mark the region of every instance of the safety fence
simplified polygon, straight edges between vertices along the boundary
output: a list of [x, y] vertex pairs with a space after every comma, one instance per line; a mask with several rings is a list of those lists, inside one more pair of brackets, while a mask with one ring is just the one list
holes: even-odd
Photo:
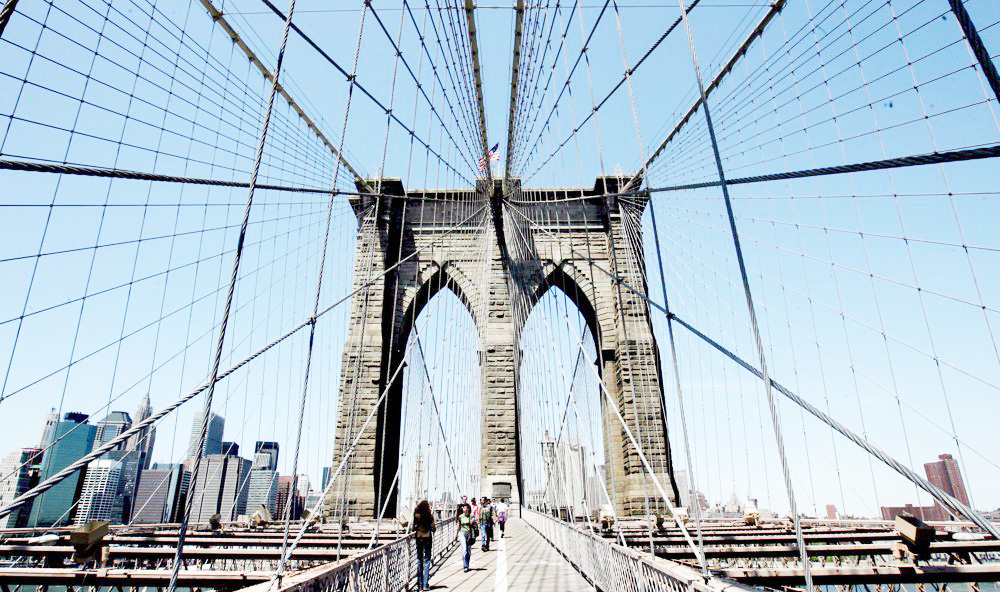
[[[273, 581], [244, 588], [244, 592], [356, 592], [377, 590], [389, 592], [405, 591], [416, 576], [416, 554], [415, 535], [411, 533], [392, 542], [372, 549], [347, 559], [286, 575], [277, 583]], [[432, 545], [432, 562], [437, 563], [452, 549], [457, 540], [457, 521], [453, 518], [438, 522]]]
[[660, 591], [687, 592], [739, 592], [753, 589], [746, 586], [712, 577], [706, 577], [696, 570], [674, 562], [659, 559], [615, 543], [548, 515], [524, 508], [521, 513], [522, 519], [540, 534], [587, 578], [603, 592], [645, 592]]

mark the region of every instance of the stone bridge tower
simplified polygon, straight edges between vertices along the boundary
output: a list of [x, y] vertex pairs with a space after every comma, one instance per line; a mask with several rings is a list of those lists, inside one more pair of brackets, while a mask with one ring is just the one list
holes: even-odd
[[[379, 196], [357, 196], [350, 199], [359, 223], [350, 327], [344, 353], [333, 467], [339, 466], [347, 449], [357, 440], [354, 455], [326, 499], [327, 515], [349, 512], [366, 518], [378, 515], [378, 504], [390, 498], [386, 516], [396, 515], [392, 484], [399, 460], [403, 360], [408, 337], [422, 308], [442, 289], [451, 289], [470, 311], [480, 336], [480, 372], [482, 379], [482, 455], [480, 490], [484, 496], [509, 489], [513, 502], [521, 501], [519, 454], [523, 445], [533, 450], [536, 444], [518, 442], [518, 377], [521, 331], [533, 305], [551, 287], [558, 286], [577, 304], [597, 342], [598, 366], [604, 387], [669, 494], [677, 500], [666, 428], [659, 357], [644, 295], [646, 291], [641, 232], [641, 217], [648, 195], [616, 196], [620, 178], [602, 177], [589, 189], [521, 190], [519, 183], [481, 180], [474, 191], [406, 191], [398, 180], [382, 180]], [[621, 515], [636, 515], [664, 507], [607, 396], [602, 396], [607, 487]], [[387, 395], [368, 427], [360, 431], [383, 392]]]

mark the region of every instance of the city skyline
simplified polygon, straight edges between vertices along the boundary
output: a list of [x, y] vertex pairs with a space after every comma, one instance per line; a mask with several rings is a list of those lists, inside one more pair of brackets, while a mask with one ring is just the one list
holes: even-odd
[[[295, 479], [281, 480], [278, 469], [279, 443], [272, 441], [256, 441], [252, 460], [240, 457], [238, 444], [222, 440], [226, 423], [222, 416], [212, 413], [209, 419], [210, 438], [206, 438], [205, 452], [194, 491], [189, 491], [192, 457], [185, 458], [183, 463], [157, 462], [150, 454], [150, 442], [155, 434], [155, 427], [143, 429], [88, 464], [85, 468], [5, 518], [0, 527], [48, 526], [64, 524], [81, 524], [91, 520], [106, 520], [116, 523], [150, 524], [177, 520], [190, 502], [192, 522], [204, 522], [217, 513], [230, 520], [254, 512], [261, 504], [275, 516], [284, 510], [277, 502], [287, 500], [292, 485], [293, 515], [300, 515], [306, 501], [319, 493], [311, 491], [309, 476], [301, 474]], [[26, 447], [9, 452], [0, 462], [0, 504], [8, 503], [47, 477], [90, 452], [113, 440], [131, 428], [132, 416], [126, 411], [112, 411], [92, 425], [89, 415], [68, 411], [61, 419], [51, 410], [45, 417], [42, 427], [42, 447]], [[201, 429], [200, 417], [195, 417], [188, 452], [197, 451], [197, 436]], [[135, 417], [150, 417], [152, 410], [148, 396], [140, 403]]]

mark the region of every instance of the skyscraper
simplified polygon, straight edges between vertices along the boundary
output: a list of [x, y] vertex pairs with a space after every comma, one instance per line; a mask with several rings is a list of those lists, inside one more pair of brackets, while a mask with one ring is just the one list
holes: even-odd
[[207, 522], [213, 515], [218, 513], [224, 521], [233, 519], [246, 512], [248, 489], [245, 485], [251, 465], [250, 461], [237, 456], [218, 454], [211, 454], [203, 458], [189, 495], [192, 496], [190, 520], [194, 522]]
[[[65, 414], [64, 419], [56, 424], [52, 432], [51, 446], [44, 452], [40, 480], [44, 481], [91, 451], [96, 433], [96, 427], [87, 423], [88, 418], [86, 414], [72, 412]], [[59, 525], [71, 523], [74, 500], [81, 473], [78, 471], [35, 498], [29, 521], [31, 527]]]
[[59, 421], [59, 416], [55, 408], [51, 408], [50, 412], [46, 417], [40, 442], [38, 447], [43, 449], [51, 442], [56, 425]]
[[116, 460], [101, 458], [88, 463], [75, 516], [74, 524], [81, 525], [91, 520], [108, 520], [114, 522], [120, 522], [120, 515], [116, 516], [116, 502], [121, 476], [122, 463]]
[[[225, 419], [217, 414], [209, 412], [208, 428], [202, 451], [203, 456], [220, 454], [223, 452], [222, 443]], [[193, 420], [190, 440], [186, 458], [193, 459], [198, 456], [198, 446], [204, 415], [203, 413], [198, 413]]]
[[142, 475], [136, 488], [135, 500], [131, 520], [132, 524], [148, 524], [174, 522], [178, 503], [184, 497], [189, 480], [189, 474], [181, 464], [157, 464], [151, 469], [142, 470]]
[[277, 464], [279, 448], [278, 442], [271, 442], [257, 441], [255, 445], [255, 454], [249, 480], [246, 513], [251, 514], [264, 505], [273, 516], [277, 516], [278, 508], [277, 500], [278, 480]]
[[277, 442], [271, 442], [257, 441], [255, 445], [254, 469], [258, 469], [277, 470], [277, 465], [279, 450], [279, 446]]
[[[958, 465], [950, 454], [939, 454], [939, 461], [924, 464], [927, 479], [933, 484], [962, 503], [969, 505], [969, 500]], [[904, 514], [912, 515], [927, 521], [942, 521], [954, 518], [946, 507], [935, 501], [934, 506], [915, 506], [908, 504], [901, 506], [882, 507], [881, 512], [884, 519], [891, 520], [897, 515]]]
[[[325, 491], [329, 482], [331, 471], [331, 467], [327, 466], [322, 468], [322, 490]], [[422, 459], [423, 455], [419, 454], [417, 459]], [[418, 487], [417, 486], [416, 490], [421, 492], [422, 488]]]
[[[132, 423], [131, 417], [128, 413], [121, 411], [114, 411], [96, 424], [96, 432], [93, 447], [95, 449], [109, 442], [131, 427]], [[125, 445], [120, 445], [115, 449], [124, 449]]]
[[292, 520], [296, 520], [301, 517], [304, 500], [298, 494], [294, 476], [282, 476], [278, 478], [277, 501], [277, 513], [276, 518], [284, 520], [290, 497], [291, 499], [290, 515]]
[[172, 463], [153, 463], [152, 468], [159, 470], [168, 470], [172, 471], [170, 489], [166, 503], [167, 507], [170, 512], [167, 522], [180, 522], [184, 511], [186, 511], [186, 504], [191, 481], [191, 473], [183, 463], [174, 464]]
[[[141, 465], [140, 469], [148, 469], [151, 463], [153, 447], [155, 442], [156, 428], [153, 426], [148, 426], [138, 431], [137, 433], [130, 437], [126, 444], [126, 450], [140, 450]], [[134, 423], [139, 423], [152, 416], [152, 408], [148, 392], [142, 400], [133, 417]]]
[[[40, 448], [26, 448], [12, 452], [0, 460], [0, 508], [5, 506], [32, 487], [37, 479], [37, 465]], [[9, 515], [0, 519], [0, 528], [18, 528], [26, 526], [32, 506], [30, 502], [16, 509]]]
[[304, 500], [308, 496], [311, 489], [311, 485], [307, 474], [299, 474], [296, 483], [296, 488], [298, 496]]
[[264, 468], [253, 468], [250, 472], [246, 505], [246, 513], [251, 514], [262, 506], [266, 507], [273, 517], [277, 515], [277, 505], [278, 475], [277, 471]]
[[964, 484], [959, 467], [951, 454], [939, 454], [939, 461], [924, 464], [926, 474], [929, 481], [964, 504], [969, 506], [969, 499]]
[[138, 450], [112, 450], [102, 455], [102, 459], [117, 460], [122, 464], [119, 477], [118, 492], [115, 498], [115, 507], [111, 518], [112, 522], [118, 522], [127, 523], [130, 519], [136, 492], [136, 486], [141, 476], [142, 470], [142, 453]]

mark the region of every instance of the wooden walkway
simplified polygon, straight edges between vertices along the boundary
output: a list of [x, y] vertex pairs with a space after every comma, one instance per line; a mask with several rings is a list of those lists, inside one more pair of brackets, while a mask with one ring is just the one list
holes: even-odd
[[513, 518], [506, 524], [506, 536], [501, 539], [497, 528], [490, 552], [483, 552], [478, 542], [473, 548], [469, 573], [463, 573], [462, 554], [462, 544], [442, 563], [432, 575], [430, 585], [432, 590], [455, 592], [478, 591], [513, 592], [547, 590], [566, 592], [593, 592], [594, 588], [544, 539], [521, 520]]

